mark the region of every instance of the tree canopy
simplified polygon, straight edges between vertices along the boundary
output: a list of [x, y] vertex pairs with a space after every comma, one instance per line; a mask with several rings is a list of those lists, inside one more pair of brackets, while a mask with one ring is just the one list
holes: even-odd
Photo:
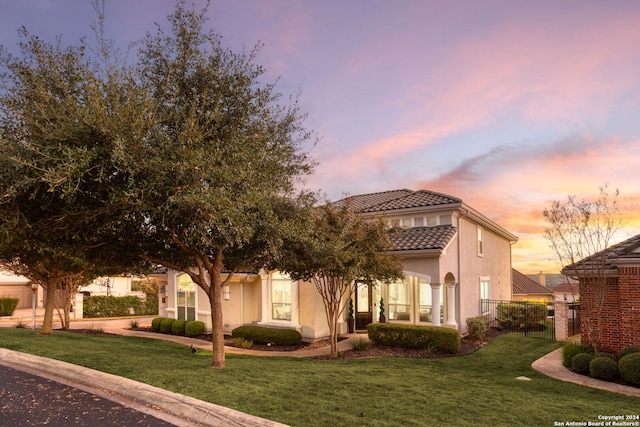
[[186, 272], [209, 297], [214, 338], [212, 367], [224, 367], [221, 301], [222, 286], [238, 268], [258, 268], [272, 258], [288, 235], [295, 231], [301, 212], [313, 204], [313, 194], [297, 189], [315, 165], [302, 146], [315, 138], [304, 126], [305, 115], [300, 113], [295, 96], [283, 103], [274, 83], [263, 83], [264, 69], [254, 63], [260, 44], [248, 52], [236, 53], [222, 46], [220, 35], [206, 29], [206, 7], [199, 11], [186, 10], [185, 1], [178, 1], [166, 32], [160, 24], [139, 45], [136, 61], [128, 65], [97, 30], [98, 44], [91, 50], [84, 40], [74, 47], [46, 43], [24, 30], [18, 57], [2, 52], [3, 73], [0, 100], [0, 131], [5, 167], [0, 192], [4, 218], [11, 218], [10, 207], [16, 200], [42, 214], [41, 220], [55, 225], [47, 236], [52, 247], [58, 242], [80, 242], [83, 247], [99, 247]]

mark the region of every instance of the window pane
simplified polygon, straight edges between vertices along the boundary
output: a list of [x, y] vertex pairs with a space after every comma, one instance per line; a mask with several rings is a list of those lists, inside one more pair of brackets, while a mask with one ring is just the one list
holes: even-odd
[[410, 291], [411, 288], [408, 282], [402, 281], [404, 282], [393, 283], [389, 285], [389, 320], [410, 320], [411, 306], [410, 296], [411, 292]]
[[272, 318], [278, 320], [291, 320], [291, 280], [272, 280]]
[[415, 217], [414, 219], [414, 223], [415, 227], [422, 227], [424, 225], [424, 221], [422, 217]]

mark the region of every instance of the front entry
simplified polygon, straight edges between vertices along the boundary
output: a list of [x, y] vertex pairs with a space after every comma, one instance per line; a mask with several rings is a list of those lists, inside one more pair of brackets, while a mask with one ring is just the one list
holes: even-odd
[[177, 319], [190, 321], [192, 320], [196, 320], [196, 301], [195, 303], [196, 295], [196, 289], [195, 285], [187, 274], [181, 274], [177, 279]]
[[372, 287], [368, 284], [360, 282], [356, 284], [355, 313], [355, 326], [356, 330], [365, 330], [368, 324], [372, 322], [373, 318]]

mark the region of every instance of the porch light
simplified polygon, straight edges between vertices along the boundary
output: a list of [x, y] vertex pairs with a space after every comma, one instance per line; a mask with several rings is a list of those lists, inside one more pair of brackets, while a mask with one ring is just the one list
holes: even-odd
[[224, 300], [229, 300], [230, 298], [230, 288], [227, 284], [223, 289], [223, 294]]

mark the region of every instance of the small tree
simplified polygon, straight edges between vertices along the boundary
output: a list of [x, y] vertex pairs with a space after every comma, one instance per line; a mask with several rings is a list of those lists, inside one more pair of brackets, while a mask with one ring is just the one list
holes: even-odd
[[354, 280], [361, 280], [371, 283], [390, 280], [402, 277], [402, 265], [397, 257], [386, 252], [391, 248], [390, 231], [381, 220], [366, 221], [352, 211], [348, 204], [336, 205], [328, 203], [315, 209], [312, 214], [311, 223], [302, 230], [295, 242], [290, 242], [287, 246], [286, 256], [279, 259], [275, 267], [291, 275], [294, 280], [311, 281], [322, 299], [330, 334], [331, 346], [330, 354], [333, 358], [337, 357], [338, 322], [354, 291]]
[[616, 190], [612, 196], [608, 191], [608, 185], [604, 185], [599, 188], [599, 196], [595, 201], [577, 200], [575, 196], [568, 196], [567, 201], [563, 203], [559, 201], [552, 202], [551, 208], [545, 209], [543, 213], [548, 225], [544, 230], [546, 238], [555, 252], [563, 268], [562, 273], [579, 281], [585, 292], [581, 292], [579, 309], [582, 329], [583, 325], [590, 343], [598, 352], [602, 341], [602, 312], [605, 300], [607, 281], [607, 254], [603, 251], [610, 246], [614, 235], [622, 226], [624, 219], [620, 213], [617, 198], [620, 192]]

